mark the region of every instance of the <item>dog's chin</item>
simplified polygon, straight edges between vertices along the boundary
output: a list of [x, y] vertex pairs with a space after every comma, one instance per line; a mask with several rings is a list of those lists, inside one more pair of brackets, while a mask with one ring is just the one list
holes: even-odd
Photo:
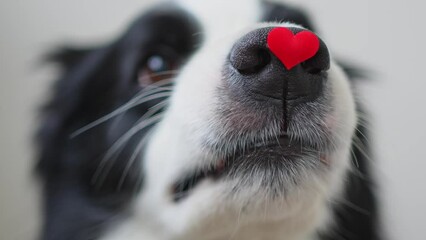
[[285, 196], [296, 187], [304, 182], [309, 176], [317, 174], [325, 170], [328, 165], [327, 154], [327, 150], [317, 147], [325, 145], [321, 143], [316, 144], [311, 141], [304, 141], [300, 139], [293, 138], [286, 134], [282, 134], [268, 140], [255, 141], [251, 143], [237, 144], [238, 147], [231, 153], [225, 153], [221, 152], [217, 149], [213, 149], [215, 158], [212, 163], [203, 168], [198, 167], [192, 171], [186, 172], [177, 180], [173, 186], [173, 198], [176, 203], [190, 196], [199, 184], [207, 179], [213, 182], [227, 182], [228, 190], [229, 195], [236, 195], [240, 192], [247, 193], [248, 188], [258, 192], [261, 190], [272, 198], [277, 198]]

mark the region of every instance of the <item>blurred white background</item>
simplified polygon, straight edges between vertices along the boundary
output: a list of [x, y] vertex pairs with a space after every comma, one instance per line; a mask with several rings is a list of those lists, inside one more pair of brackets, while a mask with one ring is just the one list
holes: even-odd
[[[376, 167], [382, 188], [382, 205], [390, 239], [423, 240], [426, 233], [425, 217], [426, 211], [426, 173], [425, 145], [426, 133], [426, 81], [424, 72], [426, 68], [426, 36], [424, 28], [426, 21], [425, 7], [423, 1], [369, 0], [346, 1], [338, 0], [321, 1], [315, 0], [291, 0], [307, 8], [325, 40], [334, 54], [357, 62], [377, 72], [374, 81], [362, 83], [362, 97], [373, 118], [374, 143], [377, 161]], [[41, 68], [39, 64], [40, 57], [50, 48], [65, 42], [85, 44], [100, 42], [114, 38], [151, 1], [143, 0], [104, 1], [100, 0], [86, 1], [82, 0], [66, 1], [44, 0], [21, 1], [3, 0], [0, 4], [0, 240], [33, 240], [38, 223], [37, 218], [39, 202], [37, 194], [38, 189], [31, 175], [31, 169], [33, 164], [32, 135], [36, 125], [37, 109], [48, 94], [48, 88], [55, 73], [53, 68], [45, 67]]]

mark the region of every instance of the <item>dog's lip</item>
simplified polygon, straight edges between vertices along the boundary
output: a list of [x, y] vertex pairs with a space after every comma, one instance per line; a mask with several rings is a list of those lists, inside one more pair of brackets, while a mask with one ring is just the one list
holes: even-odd
[[189, 195], [190, 191], [194, 189], [199, 183], [206, 179], [210, 179], [215, 180], [219, 179], [225, 171], [226, 165], [226, 161], [223, 159], [219, 159], [214, 165], [210, 166], [205, 169], [197, 170], [187, 174], [175, 182], [172, 186], [171, 192], [172, 196], [174, 202], [178, 202], [185, 198], [185, 197]]
[[191, 191], [200, 183], [204, 180], [209, 179], [216, 181], [222, 178], [226, 171], [230, 166], [234, 160], [245, 155], [258, 150], [276, 147], [290, 148], [296, 143], [290, 139], [286, 133], [268, 141], [264, 141], [257, 143], [255, 143], [250, 147], [244, 150], [240, 150], [236, 151], [236, 153], [225, 158], [222, 158], [216, 161], [215, 164], [211, 165], [205, 169], [197, 170], [193, 171], [174, 182], [172, 186], [171, 191], [172, 197], [174, 202], [179, 202], [189, 195]]

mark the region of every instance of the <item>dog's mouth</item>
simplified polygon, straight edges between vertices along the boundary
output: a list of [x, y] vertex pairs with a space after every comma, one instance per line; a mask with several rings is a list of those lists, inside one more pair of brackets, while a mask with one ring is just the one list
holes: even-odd
[[225, 158], [216, 161], [215, 164], [209, 166], [204, 169], [200, 169], [187, 173], [175, 182], [172, 186], [171, 192], [173, 201], [175, 202], [179, 202], [189, 196], [192, 190], [205, 180], [217, 181], [227, 176], [232, 172], [231, 169], [235, 169], [235, 164], [240, 164], [247, 159], [247, 161], [252, 161], [253, 156], [268, 154], [269, 156], [274, 155], [291, 155], [298, 151], [302, 148], [302, 144], [298, 141], [292, 140], [286, 135], [281, 136], [261, 143], [254, 144], [244, 150], [240, 150], [233, 154]]
[[218, 160], [216, 164], [207, 168], [208, 169], [203, 169], [197, 170], [191, 173], [187, 173], [184, 177], [175, 182], [172, 186], [172, 197], [174, 202], [178, 202], [182, 200], [187, 197], [194, 188], [200, 183], [205, 180], [210, 179], [215, 181], [219, 179], [224, 175], [227, 163], [225, 160], [221, 159], [222, 160]]

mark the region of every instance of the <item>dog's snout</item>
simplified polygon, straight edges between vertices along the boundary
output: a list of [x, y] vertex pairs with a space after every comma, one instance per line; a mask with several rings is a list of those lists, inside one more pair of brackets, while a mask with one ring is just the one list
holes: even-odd
[[275, 32], [274, 41], [275, 46], [271, 46], [271, 32], [278, 28], [269, 27], [255, 30], [247, 34], [238, 40], [234, 45], [229, 55], [228, 67], [234, 73], [229, 75], [226, 81], [231, 81], [230, 86], [241, 88], [238, 92], [244, 91], [248, 95], [256, 94], [293, 103], [310, 101], [321, 95], [323, 83], [326, 79], [326, 72], [330, 66], [330, 58], [328, 50], [325, 44], [313, 33], [300, 28], [283, 28], [283, 34]]

